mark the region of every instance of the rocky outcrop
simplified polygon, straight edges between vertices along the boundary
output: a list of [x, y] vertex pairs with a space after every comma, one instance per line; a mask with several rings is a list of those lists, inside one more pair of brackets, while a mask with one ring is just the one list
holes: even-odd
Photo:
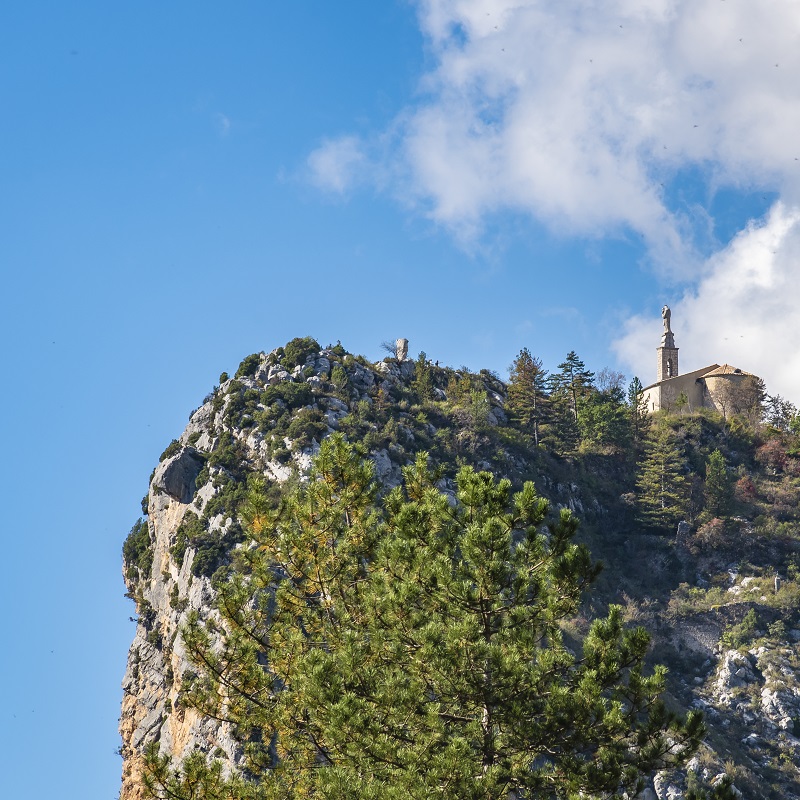
[[194, 447], [183, 447], [178, 453], [162, 462], [157, 468], [152, 483], [154, 489], [164, 491], [172, 498], [182, 503], [190, 503], [196, 491], [195, 481], [205, 462]]
[[408, 339], [404, 338], [398, 338], [395, 345], [396, 351], [396, 357], [399, 362], [403, 361], [407, 358], [408, 352], [408, 348], [409, 344]]
[[[120, 726], [124, 762], [121, 800], [138, 800], [143, 797], [141, 777], [143, 750], [154, 741], [161, 752], [179, 759], [194, 751], [220, 755], [233, 767], [242, 759], [241, 750], [225, 724], [204, 718], [180, 703], [184, 677], [193, 670], [179, 632], [192, 610], [205, 618], [216, 613], [210, 575], [242, 537], [235, 514], [231, 515], [225, 492], [252, 472], [260, 473], [270, 483], [281, 484], [296, 474], [306, 473], [321, 438], [348, 422], [351, 435], [365, 437], [377, 480], [384, 491], [401, 483], [401, 469], [438, 429], [398, 408], [391, 416], [391, 434], [383, 434], [372, 420], [376, 403], [385, 405], [408, 391], [415, 374], [414, 362], [396, 358], [374, 364], [329, 349], [310, 353], [302, 364], [286, 365], [280, 350], [247, 359], [247, 371], [223, 382], [193, 414], [175, 446], [154, 471], [148, 494], [147, 521], [151, 558], [123, 565], [128, 592], [137, 604], [137, 626], [123, 680], [123, 696]], [[494, 378], [486, 387], [495, 421], [502, 418], [503, 388]]]

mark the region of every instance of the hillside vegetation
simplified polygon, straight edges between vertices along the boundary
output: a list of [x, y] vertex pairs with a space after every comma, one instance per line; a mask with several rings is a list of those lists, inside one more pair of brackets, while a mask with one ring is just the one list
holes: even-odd
[[[410, 502], [409, 470], [425, 452], [432, 490], [455, 505], [465, 468], [508, 480], [508, 491], [524, 492], [529, 482], [555, 515], [531, 525], [539, 532], [552, 530], [561, 508], [582, 521], [573, 540], [604, 567], [580, 602], [557, 617], [564, 653], [578, 653], [598, 633], [591, 620], [617, 618], [621, 631], [642, 626], [651, 636], [643, 674], [659, 674], [655, 664], [669, 667], [659, 690], [671, 712], [703, 711], [708, 733], [689, 764], [669, 766], [670, 757], [644, 768], [649, 790], [660, 798], [700, 796], [727, 773], [745, 797], [788, 798], [800, 795], [800, 680], [799, 561], [800, 431], [795, 407], [758, 386], [750, 406], [725, 418], [713, 412], [690, 413], [684, 405], [649, 417], [641, 406], [641, 384], [605, 370], [594, 375], [573, 352], [551, 373], [526, 349], [513, 361], [508, 385], [492, 372], [441, 367], [420, 353], [416, 360], [369, 362], [338, 345], [325, 348], [305, 337], [276, 350], [246, 357], [232, 379], [224, 373], [180, 437], [165, 450], [142, 505], [147, 515], [135, 524], [124, 546], [125, 578], [138, 610], [138, 628], [129, 660], [123, 713], [124, 799], [168, 791], [187, 798], [192, 775], [175, 769], [194, 751], [195, 779], [208, 781], [203, 797], [223, 796], [228, 767], [245, 776], [254, 770], [254, 742], [259, 739], [272, 759], [277, 752], [253, 726], [251, 711], [212, 704], [235, 658], [223, 667], [216, 659], [230, 643], [232, 586], [254, 574], [253, 548], [271, 545], [260, 530], [278, 530], [287, 508], [304, 492], [312, 457], [331, 434], [370, 464], [375, 480], [371, 509], [382, 516], [398, 490]], [[239, 604], [253, 610], [287, 568], [274, 551], [259, 593], [238, 596]], [[259, 635], [264, 655], [241, 660], [257, 672], [270, 659], [266, 630]], [[218, 757], [216, 779], [206, 768]]]

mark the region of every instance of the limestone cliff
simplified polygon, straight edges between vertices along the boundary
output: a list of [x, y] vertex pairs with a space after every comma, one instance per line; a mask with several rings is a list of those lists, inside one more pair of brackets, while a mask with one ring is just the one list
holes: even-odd
[[[757, 789], [756, 775], [767, 773], [784, 798], [800, 797], [800, 739], [800, 655], [797, 613], [798, 571], [786, 573], [794, 534], [760, 535], [745, 517], [728, 521], [729, 539], [720, 543], [701, 518], [679, 532], [641, 530], [631, 506], [635, 466], [624, 450], [598, 449], [567, 457], [531, 445], [507, 417], [507, 387], [492, 373], [441, 368], [425, 360], [407, 361], [404, 353], [374, 365], [337, 347], [322, 349], [310, 338], [245, 358], [233, 379], [221, 375], [221, 382], [192, 415], [185, 430], [166, 450], [150, 479], [145, 516], [133, 529], [124, 547], [124, 576], [129, 595], [136, 603], [136, 629], [124, 678], [120, 726], [123, 759], [122, 800], [145, 798], [141, 777], [142, 753], [150, 743], [179, 759], [194, 750], [222, 757], [234, 770], [242, 757], [240, 746], [227, 725], [201, 716], [181, 700], [184, 677], [194, 669], [185, 654], [180, 632], [189, 612], [215, 616], [212, 577], [234, 548], [247, 545], [236, 514], [248, 475], [258, 473], [279, 493], [281, 484], [301, 479], [321, 438], [336, 429], [362, 445], [374, 463], [376, 476], [383, 488], [398, 484], [401, 467], [423, 449], [447, 467], [461, 461], [511, 477], [515, 483], [531, 478], [555, 506], [569, 506], [584, 519], [584, 540], [608, 566], [586, 613], [595, 613], [610, 601], [624, 604], [629, 619], [654, 632], [655, 660], [669, 662], [671, 701], [678, 707], [703, 707], [713, 731], [707, 748], [680, 774], [657, 776], [643, 796], [678, 800], [690, 786], [717, 781], [726, 763], [751, 797], [776, 797], [772, 788]], [[751, 517], [778, 501], [771, 498], [789, 466], [756, 461], [756, 442], [732, 445], [732, 430], [703, 420], [699, 435], [726, 442], [763, 497]], [[676, 421], [685, 431], [687, 472], [691, 472], [693, 453], [703, 447], [687, 419]], [[758, 609], [758, 629], [736, 639], [749, 608]], [[577, 620], [572, 634], [579, 640], [585, 621]], [[779, 593], [772, 573], [785, 574]], [[451, 487], [446, 469], [441, 488]]]
[[[179, 758], [195, 750], [223, 755], [234, 766], [242, 755], [226, 724], [202, 718], [179, 702], [183, 675], [193, 667], [186, 659], [180, 635], [181, 627], [191, 609], [202, 615], [214, 614], [211, 574], [241, 538], [232, 495], [250, 472], [258, 472], [277, 485], [306, 470], [320, 438], [339, 427], [339, 421], [359, 404], [387, 403], [414, 379], [415, 363], [399, 360], [372, 365], [342, 352], [315, 349], [302, 355], [301, 362], [283, 349], [251, 357], [235, 379], [225, 379], [194, 413], [179, 439], [171, 444], [153, 473], [147, 497], [147, 517], [136, 529], [136, 546], [127, 546], [124, 574], [128, 593], [136, 601], [137, 625], [124, 678], [120, 728], [124, 761], [121, 800], [137, 800], [144, 796], [141, 781], [141, 755], [147, 744], [157, 741], [161, 750]], [[371, 452], [379, 481], [385, 486], [396, 485], [408, 456], [406, 446], [376, 439]], [[490, 420], [503, 419], [501, 384], [489, 375], [486, 388], [491, 392]], [[409, 414], [401, 413], [399, 429], [409, 451], [415, 439]]]

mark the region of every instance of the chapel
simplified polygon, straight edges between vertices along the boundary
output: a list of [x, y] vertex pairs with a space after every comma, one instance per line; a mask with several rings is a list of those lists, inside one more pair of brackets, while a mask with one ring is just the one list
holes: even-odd
[[679, 371], [678, 350], [671, 327], [671, 312], [669, 306], [662, 307], [662, 316], [664, 328], [657, 351], [657, 365], [656, 382], [643, 389], [647, 409], [650, 413], [663, 409], [671, 410], [684, 405], [689, 412], [702, 407], [714, 409], [726, 416], [730, 413], [740, 413], [747, 410], [753, 387], [759, 380], [755, 375], [728, 364], [712, 364], [697, 370], [681, 375]]

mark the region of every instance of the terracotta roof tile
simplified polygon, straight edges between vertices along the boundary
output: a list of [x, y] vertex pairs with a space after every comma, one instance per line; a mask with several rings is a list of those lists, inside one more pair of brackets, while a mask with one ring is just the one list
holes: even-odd
[[728, 364], [724, 364], [702, 375], [703, 378], [715, 377], [725, 375], [730, 375], [734, 374], [748, 376], [753, 374]]

